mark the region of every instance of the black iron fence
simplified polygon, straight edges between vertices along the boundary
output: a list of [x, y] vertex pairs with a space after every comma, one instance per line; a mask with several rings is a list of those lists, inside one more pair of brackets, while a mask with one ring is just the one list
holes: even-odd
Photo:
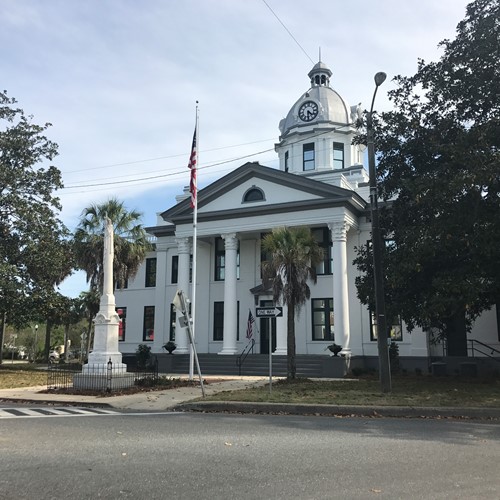
[[157, 358], [153, 356], [145, 366], [140, 366], [128, 367], [122, 364], [118, 365], [111, 362], [100, 364], [90, 364], [82, 365], [77, 363], [59, 364], [49, 364], [47, 370], [47, 390], [75, 390], [75, 392], [90, 391], [102, 391], [111, 392], [128, 388], [135, 386], [151, 386], [158, 382], [158, 362]]

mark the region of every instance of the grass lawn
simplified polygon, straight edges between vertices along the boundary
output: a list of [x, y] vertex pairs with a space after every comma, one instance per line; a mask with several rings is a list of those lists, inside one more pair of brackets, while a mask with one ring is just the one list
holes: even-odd
[[[446, 377], [435, 377], [428, 375], [399, 375], [392, 378], [392, 392], [388, 394], [381, 394], [378, 378], [373, 376], [364, 376], [354, 380], [330, 381], [303, 379], [288, 381], [284, 379], [274, 379], [270, 395], [268, 385], [251, 389], [236, 391], [224, 391], [208, 397], [204, 400], [231, 401], [297, 403], [352, 405], [410, 406], [461, 407], [500, 407], [500, 379], [465, 379], [452, 376]], [[0, 389], [47, 385], [47, 373], [43, 370], [38, 370], [36, 365], [24, 364], [11, 364], [7, 361], [0, 365]], [[186, 385], [189, 381], [164, 381], [156, 388], [160, 390]], [[145, 390], [138, 387], [137, 390]]]
[[273, 382], [271, 395], [267, 386], [238, 391], [227, 391], [204, 398], [207, 400], [230, 401], [318, 404], [357, 405], [452, 407], [500, 407], [500, 380], [462, 379], [452, 377], [412, 376], [393, 376], [393, 391], [389, 394], [381, 394], [378, 378], [360, 378], [355, 380], [325, 381], [299, 379], [295, 381], [277, 380]]
[[0, 365], [0, 389], [5, 389], [43, 385], [47, 385], [47, 372], [43, 370], [38, 370], [37, 365], [19, 364], [10, 364], [8, 360], [4, 360], [3, 364]]

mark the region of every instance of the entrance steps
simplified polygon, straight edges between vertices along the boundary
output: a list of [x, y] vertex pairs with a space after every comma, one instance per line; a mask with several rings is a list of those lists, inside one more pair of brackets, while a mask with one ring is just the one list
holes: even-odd
[[[237, 364], [237, 355], [232, 356], [213, 354], [198, 354], [201, 372], [203, 376], [208, 375], [263, 376], [269, 375], [269, 354], [249, 354], [242, 365], [240, 374]], [[342, 358], [333, 358], [328, 356], [312, 355], [296, 355], [297, 376], [313, 378], [332, 377], [343, 377], [345, 363]], [[176, 355], [158, 354], [159, 373], [189, 374], [189, 354]], [[287, 356], [272, 356], [272, 376], [287, 376]], [[340, 371], [336, 370], [332, 371], [334, 365], [339, 367]]]

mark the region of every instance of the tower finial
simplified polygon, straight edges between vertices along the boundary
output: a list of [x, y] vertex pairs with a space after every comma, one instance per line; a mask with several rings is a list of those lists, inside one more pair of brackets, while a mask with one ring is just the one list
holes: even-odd
[[319, 62], [321, 62], [321, 47], [319, 47]]

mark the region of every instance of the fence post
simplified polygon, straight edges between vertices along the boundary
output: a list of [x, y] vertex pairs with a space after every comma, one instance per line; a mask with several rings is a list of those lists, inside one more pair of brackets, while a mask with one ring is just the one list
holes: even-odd
[[111, 356], [107, 364], [107, 389], [106, 389], [108, 393], [111, 392], [112, 372], [112, 365]]

